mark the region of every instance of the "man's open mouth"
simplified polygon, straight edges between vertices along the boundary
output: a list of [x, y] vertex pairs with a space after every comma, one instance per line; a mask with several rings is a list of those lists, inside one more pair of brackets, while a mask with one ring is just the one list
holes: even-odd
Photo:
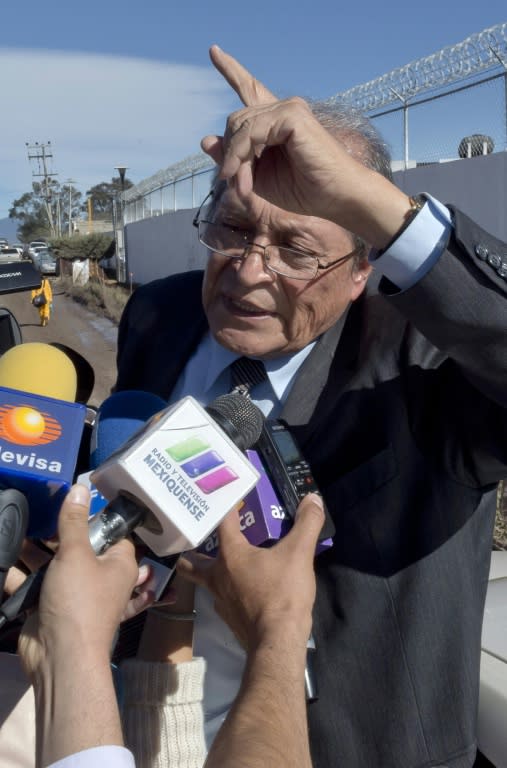
[[260, 317], [273, 316], [277, 314], [266, 309], [257, 307], [249, 302], [224, 295], [223, 297], [224, 303], [228, 311], [232, 312], [237, 315], [248, 317]]

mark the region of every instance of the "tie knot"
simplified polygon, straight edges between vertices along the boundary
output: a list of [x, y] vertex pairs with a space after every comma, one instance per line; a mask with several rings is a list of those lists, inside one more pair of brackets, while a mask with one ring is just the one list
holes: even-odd
[[240, 357], [232, 363], [230, 367], [231, 373], [231, 391], [241, 393], [239, 394], [248, 395], [251, 388], [267, 380], [266, 370], [262, 361], [244, 357]]

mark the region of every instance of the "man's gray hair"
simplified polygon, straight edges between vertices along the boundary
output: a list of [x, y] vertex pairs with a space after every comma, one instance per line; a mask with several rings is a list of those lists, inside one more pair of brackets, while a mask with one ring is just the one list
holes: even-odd
[[325, 129], [342, 141], [356, 159], [369, 168], [379, 173], [392, 181], [391, 160], [390, 153], [387, 145], [369, 119], [357, 109], [343, 102], [332, 103], [321, 101], [309, 101], [309, 105], [315, 117]]

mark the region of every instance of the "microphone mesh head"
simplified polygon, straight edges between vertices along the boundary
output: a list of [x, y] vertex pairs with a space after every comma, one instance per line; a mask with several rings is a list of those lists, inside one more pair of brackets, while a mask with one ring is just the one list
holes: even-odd
[[243, 451], [253, 446], [258, 440], [262, 432], [264, 417], [262, 413], [249, 397], [238, 393], [231, 393], [219, 397], [207, 406], [206, 410], [233, 441], [239, 449]]

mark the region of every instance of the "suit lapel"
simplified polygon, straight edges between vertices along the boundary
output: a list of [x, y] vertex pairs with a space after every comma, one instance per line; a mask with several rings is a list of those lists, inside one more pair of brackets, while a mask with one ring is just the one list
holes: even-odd
[[359, 331], [361, 323], [358, 319], [363, 303], [363, 296], [354, 303], [350, 305], [335, 325], [323, 334], [301, 367], [282, 411], [281, 416], [289, 425], [302, 428], [297, 432], [302, 445], [308, 441], [316, 430], [321, 429], [329, 410], [335, 408], [337, 400], [354, 372], [359, 348]]
[[155, 322], [157, 333], [152, 336], [156, 349], [146, 357], [148, 369], [143, 373], [153, 390], [156, 382], [156, 393], [165, 399], [168, 399], [179, 377], [208, 327], [202, 304], [201, 295], [202, 273], [190, 273], [187, 282], [175, 292], [164, 297], [165, 304]]
[[171, 348], [175, 350], [173, 354], [169, 355], [164, 369], [162, 373], [164, 384], [167, 390], [165, 397], [169, 397], [178, 379], [208, 328], [207, 322], [203, 311], [199, 311], [194, 313], [187, 323], [185, 332], [179, 340], [177, 347], [175, 348], [174, 339], [171, 340]]

